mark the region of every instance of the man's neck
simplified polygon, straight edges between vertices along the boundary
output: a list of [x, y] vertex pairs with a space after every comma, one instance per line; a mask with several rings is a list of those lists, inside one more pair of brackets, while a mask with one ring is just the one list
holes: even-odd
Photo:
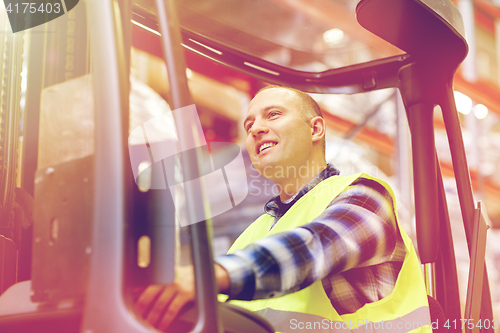
[[278, 182], [279, 181], [274, 181], [280, 192], [280, 200], [283, 202], [291, 198], [303, 188], [315, 177], [327, 167], [326, 162], [322, 162], [317, 164], [312, 163], [307, 165], [302, 166], [295, 169], [293, 174], [290, 174], [291, 177], [287, 177]]

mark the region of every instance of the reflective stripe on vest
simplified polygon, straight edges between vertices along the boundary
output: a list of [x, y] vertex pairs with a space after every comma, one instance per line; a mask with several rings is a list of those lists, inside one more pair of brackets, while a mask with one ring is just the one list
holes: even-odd
[[[306, 318], [318, 318], [327, 322], [340, 323], [366, 322], [366, 326], [358, 328], [356, 332], [363, 332], [367, 329], [371, 332], [401, 332], [413, 331], [404, 328], [400, 331], [395, 327], [391, 329], [369, 327], [369, 323], [389, 322], [396, 324], [405, 319], [426, 325], [414, 332], [430, 332], [429, 326], [430, 320], [427, 298], [420, 263], [410, 239], [403, 229], [396, 222], [406, 248], [406, 255], [394, 288], [391, 294], [376, 302], [368, 303], [353, 313], [340, 316], [333, 307], [323, 288], [321, 281], [317, 281], [306, 288], [280, 297], [250, 301], [231, 301], [231, 303], [262, 314], [279, 332], [299, 332], [290, 326], [290, 320], [293, 320], [295, 315], [300, 315]], [[274, 218], [268, 214], [264, 214], [248, 227], [233, 244], [228, 253], [232, 253], [264, 237], [283, 231], [289, 230], [311, 222], [327, 208], [331, 201], [346, 189], [358, 178], [372, 179], [384, 186], [393, 199], [395, 215], [397, 210], [394, 193], [388, 184], [383, 181], [365, 174], [347, 176], [333, 176], [321, 182], [296, 202], [278, 222], [271, 228]]]

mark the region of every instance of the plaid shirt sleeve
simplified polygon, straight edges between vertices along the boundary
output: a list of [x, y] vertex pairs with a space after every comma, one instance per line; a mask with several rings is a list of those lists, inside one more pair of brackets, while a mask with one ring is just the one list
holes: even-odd
[[330, 203], [329, 207], [314, 221], [301, 227], [264, 238], [231, 255], [220, 256], [216, 260], [228, 273], [231, 281], [229, 299], [250, 300], [275, 297], [294, 292], [304, 288], [328, 275], [340, 273], [353, 268], [379, 264], [390, 260], [395, 248], [399, 232], [396, 225], [393, 202], [388, 192], [377, 182], [366, 179], [358, 179]]

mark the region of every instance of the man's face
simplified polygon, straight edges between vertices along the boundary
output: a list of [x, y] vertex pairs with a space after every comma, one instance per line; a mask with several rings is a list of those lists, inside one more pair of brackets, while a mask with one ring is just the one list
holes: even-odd
[[[274, 181], [280, 181], [276, 177], [279, 171], [281, 176], [289, 178], [293, 175], [294, 169], [306, 164], [312, 152], [312, 130], [308, 120], [301, 110], [300, 98], [293, 91], [282, 88], [272, 88], [261, 92], [251, 101], [244, 125], [247, 134], [246, 145], [251, 161], [260, 174]], [[286, 174], [287, 169], [291, 175]]]

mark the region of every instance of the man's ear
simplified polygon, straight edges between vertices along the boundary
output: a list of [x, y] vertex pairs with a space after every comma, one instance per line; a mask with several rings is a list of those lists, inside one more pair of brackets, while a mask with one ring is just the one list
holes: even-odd
[[319, 141], [325, 136], [326, 128], [326, 124], [325, 119], [319, 116], [316, 116], [310, 120], [312, 139], [313, 142]]

